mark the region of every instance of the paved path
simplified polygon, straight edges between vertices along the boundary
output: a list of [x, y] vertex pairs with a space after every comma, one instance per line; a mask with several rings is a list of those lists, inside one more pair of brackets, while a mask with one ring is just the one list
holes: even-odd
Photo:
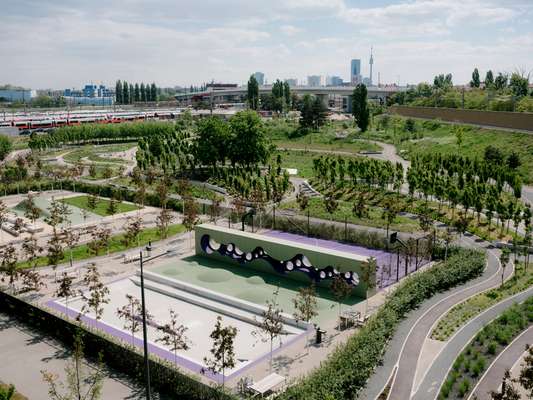
[[[500, 265], [496, 251], [489, 250], [487, 267], [481, 276], [460, 286], [443, 293], [439, 293], [426, 301], [416, 310], [410, 313], [407, 318], [400, 323], [386, 351], [382, 365], [378, 367], [359, 396], [359, 399], [375, 399], [382, 391], [388, 382], [395, 367], [399, 367], [391, 388], [389, 399], [405, 400], [410, 398], [411, 390], [415, 377], [419, 357], [426, 337], [428, 337], [435, 322], [452, 307], [477, 293], [488, 289], [498, 284], [501, 280]], [[480, 248], [487, 246], [487, 242], [476, 242], [475, 237], [462, 237], [461, 244], [466, 247]], [[512, 274], [512, 268], [506, 268], [506, 275]]]
[[469, 398], [476, 396], [481, 399], [485, 397], [490, 391], [496, 391], [501, 389], [501, 381], [506, 370], [510, 370], [517, 361], [521, 358], [524, 353], [525, 346], [533, 344], [533, 326], [531, 326], [524, 331], [506, 348], [503, 351], [489, 367], [478, 383], [474, 388]]
[[[522, 302], [533, 295], [533, 286], [527, 290], [500, 302], [480, 314], [471, 320], [458, 331], [446, 344], [427, 371], [425, 376], [422, 380], [418, 389], [415, 394], [411, 398], [415, 400], [425, 400], [437, 398], [442, 383], [446, 378], [449, 371], [453, 363], [464, 348], [483, 327], [513, 305], [517, 303]], [[511, 363], [509, 369], [516, 360], [522, 353], [525, 347], [521, 347], [519, 353]], [[486, 391], [480, 391], [480, 398], [484, 398]], [[496, 380], [500, 381], [503, 374]]]
[[[31, 400], [49, 400], [47, 385], [43, 382], [40, 371], [45, 370], [59, 375], [61, 382], [65, 377], [64, 368], [68, 364], [70, 353], [61, 343], [36, 331], [30, 329], [4, 314], [0, 313], [0, 352], [1, 356], [0, 371], [0, 379], [4, 382], [14, 384], [19, 391]], [[102, 395], [102, 399], [143, 399], [142, 389], [131, 383], [125, 378], [110, 371], [104, 380]]]

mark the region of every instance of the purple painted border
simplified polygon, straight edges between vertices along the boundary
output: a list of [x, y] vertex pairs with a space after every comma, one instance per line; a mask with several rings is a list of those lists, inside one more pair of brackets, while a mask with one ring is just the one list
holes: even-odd
[[[50, 308], [63, 314], [73, 319], [80, 317], [81, 321], [92, 328], [103, 332], [131, 345], [132, 341], [131, 335], [101, 321], [97, 322], [94, 318], [84, 315], [73, 309], [69, 308], [55, 300], [50, 300], [44, 304]], [[148, 343], [148, 348], [150, 353], [173, 364], [175, 363], [181, 367], [220, 383], [223, 381], [223, 375], [219, 373], [214, 373], [198, 363], [179, 355], [175, 356], [172, 352], [150, 343]], [[225, 376], [225, 379], [230, 379], [238, 376], [242, 374], [247, 370], [270, 357], [269, 351], [230, 374]], [[308, 333], [304, 331], [283, 344], [277, 348], [273, 350], [272, 355], [273, 357], [283, 349], [293, 344], [303, 338]], [[134, 337], [133, 344], [139, 348], [143, 348], [144, 343], [142, 339]]]

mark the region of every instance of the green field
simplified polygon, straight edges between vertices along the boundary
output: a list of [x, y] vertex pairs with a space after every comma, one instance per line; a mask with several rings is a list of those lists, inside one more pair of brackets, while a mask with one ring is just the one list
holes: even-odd
[[[136, 241], [127, 245], [123, 242], [124, 238], [124, 234], [112, 235], [109, 241], [108, 250], [110, 254], [145, 245], [150, 242], [154, 242], [161, 239], [160, 235], [157, 228], [145, 228], [139, 235], [138, 241]], [[95, 256], [94, 254], [90, 252], [88, 246], [85, 244], [72, 247], [72, 255], [73, 261], [77, 261], [91, 258]], [[184, 232], [185, 228], [180, 224], [172, 224], [174, 225], [169, 225], [167, 238]], [[47, 256], [43, 256], [36, 259], [36, 267], [43, 267], [49, 265]], [[68, 262], [70, 258], [70, 251], [65, 249], [64, 256], [59, 262], [59, 264]], [[18, 263], [18, 268], [28, 268], [33, 266], [26, 261]], [[105, 254], [106, 250], [105, 249], [100, 251], [100, 255]]]
[[65, 161], [72, 163], [80, 162], [84, 158], [92, 162], [103, 163], [120, 164], [125, 163], [125, 160], [119, 158], [107, 157], [102, 156], [103, 153], [123, 152], [136, 146], [130, 142], [125, 144], [103, 145], [97, 146], [87, 145], [68, 152], [64, 157]]
[[470, 126], [464, 126], [463, 143], [459, 146], [451, 124], [447, 124], [437, 121], [432, 122], [415, 120], [415, 133], [405, 133], [403, 126], [405, 118], [399, 118], [395, 129], [391, 126], [385, 131], [373, 131], [370, 136], [374, 139], [396, 144], [399, 153], [406, 158], [416, 154], [425, 153], [433, 154], [437, 152], [449, 154], [459, 154], [465, 156], [483, 158], [486, 146], [491, 145], [501, 150], [506, 157], [514, 151], [519, 155], [522, 164], [518, 170], [525, 183], [529, 184], [533, 183], [533, 138], [532, 134], [474, 127]]
[[[61, 201], [67, 204], [92, 212], [101, 216], [106, 216], [111, 215], [108, 211], [110, 200], [101, 198], [97, 200], [96, 206], [93, 210], [89, 207], [88, 202], [89, 196], [85, 195], [81, 195], [83, 196], [70, 197], [62, 199]], [[129, 203], [122, 203], [117, 203], [117, 209], [116, 214], [132, 211], [139, 209], [136, 205]]]

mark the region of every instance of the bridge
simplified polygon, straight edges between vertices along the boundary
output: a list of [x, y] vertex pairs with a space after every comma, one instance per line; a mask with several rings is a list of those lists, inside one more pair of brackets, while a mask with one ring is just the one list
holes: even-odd
[[[189, 104], [194, 100], [204, 100], [214, 104], [233, 102], [245, 102], [247, 93], [247, 87], [241, 85], [241, 87], [218, 89], [213, 90], [212, 87], [204, 91], [177, 94], [175, 97], [179, 102]], [[342, 106], [347, 112], [351, 112], [351, 100], [353, 91], [356, 86], [320, 86], [316, 87], [306, 86], [296, 86], [291, 88], [291, 92], [300, 95], [310, 94], [321, 98], [326, 104], [330, 98], [337, 99], [342, 99]], [[384, 101], [389, 97], [398, 92], [405, 90], [405, 88], [394, 86], [369, 86], [367, 89], [369, 99]], [[263, 85], [259, 87], [259, 94], [270, 94], [272, 90], [272, 85]]]

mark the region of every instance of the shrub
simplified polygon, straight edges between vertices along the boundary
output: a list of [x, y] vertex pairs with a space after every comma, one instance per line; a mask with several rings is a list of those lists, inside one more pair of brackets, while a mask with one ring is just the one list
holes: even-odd
[[464, 397], [465, 394], [469, 391], [470, 387], [470, 383], [468, 379], [463, 379], [460, 384], [458, 390], [459, 397]]
[[382, 359], [388, 342], [394, 333], [398, 324], [408, 312], [419, 306], [421, 302], [439, 292], [469, 280], [477, 276], [483, 271], [485, 263], [483, 253], [471, 250], [461, 249], [448, 259], [447, 265], [439, 264], [428, 270], [417, 274], [406, 280], [400, 285], [360, 331], [351, 336], [345, 344], [337, 348], [320, 367], [282, 394], [279, 398], [284, 400], [293, 399], [323, 399], [330, 396], [337, 399], [354, 398], [364, 386], [367, 380]]
[[494, 355], [496, 352], [496, 350], [498, 346], [497, 342], [491, 341], [487, 347], [487, 351], [489, 354]]

